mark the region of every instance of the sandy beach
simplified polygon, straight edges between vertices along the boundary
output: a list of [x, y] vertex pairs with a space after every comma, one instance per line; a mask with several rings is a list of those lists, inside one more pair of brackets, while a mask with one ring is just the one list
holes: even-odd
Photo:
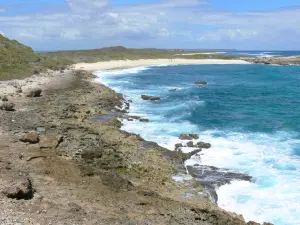
[[88, 71], [105, 70], [114, 69], [127, 68], [143, 66], [160, 65], [166, 64], [173, 65], [184, 65], [207, 64], [248, 64], [250, 63], [243, 60], [234, 60], [212, 59], [141, 59], [139, 60], [126, 60], [110, 61], [106, 61], [94, 63], [79, 63], [74, 65], [75, 69], [87, 70]]

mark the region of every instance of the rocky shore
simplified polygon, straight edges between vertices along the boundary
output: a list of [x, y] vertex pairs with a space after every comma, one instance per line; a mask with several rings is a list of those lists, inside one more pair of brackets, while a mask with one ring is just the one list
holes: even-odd
[[[13, 104], [12, 111], [2, 107], [0, 111], [1, 122], [0, 133], [0, 224], [176, 224], [231, 225], [258, 224], [254, 222], [246, 223], [242, 216], [222, 210], [209, 201], [208, 194], [198, 181], [188, 176], [183, 162], [191, 156], [178, 151], [170, 151], [159, 146], [155, 143], [145, 141], [138, 135], [125, 132], [120, 129], [122, 125], [118, 118], [128, 117], [126, 110], [130, 103], [124, 101], [123, 96], [102, 85], [93, 82], [94, 77], [91, 73], [83, 71], [67, 70], [58, 73], [53, 72], [24, 80], [6, 81], [0, 83], [1, 104]], [[199, 178], [196, 168], [188, 168], [191, 176]], [[179, 182], [173, 177], [189, 177]], [[210, 171], [216, 171], [216, 168], [201, 168]], [[221, 179], [220, 184], [228, 182]]]
[[241, 59], [247, 61], [251, 63], [262, 64], [268, 64], [285, 65], [300, 65], [300, 56], [290, 56], [288, 57], [257, 57], [253, 58], [245, 57], [241, 57]]

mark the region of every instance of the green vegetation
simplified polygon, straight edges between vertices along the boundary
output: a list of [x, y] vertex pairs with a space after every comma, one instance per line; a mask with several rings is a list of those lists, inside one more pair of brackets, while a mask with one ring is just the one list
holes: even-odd
[[58, 60], [47, 57], [43, 57], [35, 53], [31, 48], [24, 45], [20, 43], [15, 40], [10, 40], [2, 35], [0, 33], [0, 80], [19, 78], [25, 77], [34, 74], [38, 74], [41, 72], [46, 71], [46, 69], [50, 69], [54, 70], [65, 69], [67, 65], [73, 64], [71, 62], [64, 59]]
[[216, 54], [210, 55], [204, 54], [182, 55], [188, 53], [198, 53], [201, 51], [172, 50], [154, 49], [133, 49], [120, 46], [89, 50], [65, 51], [41, 53], [37, 54], [30, 48], [14, 40], [10, 40], [0, 34], [0, 80], [26, 77], [33, 74], [38, 74], [47, 70], [47, 69], [56, 70], [63, 70], [72, 64], [80, 62], [85, 62], [89, 63], [102, 61], [117, 60], [124, 60], [151, 59], [166, 58], [170, 59], [175, 58], [198, 59], [206, 59], [210, 58], [223, 59], [233, 59], [237, 57], [225, 56], [221, 54]]
[[46, 56], [53, 59], [58, 60], [64, 59], [75, 63], [84, 62], [89, 63], [102, 61], [117, 60], [123, 60], [154, 59], [159, 59], [166, 58], [170, 59], [175, 58], [198, 59], [207, 59], [211, 58], [222, 59], [232, 59], [237, 58], [232, 56], [225, 56], [221, 54], [217, 54], [209, 55], [205, 54], [191, 55], [181, 55], [179, 54], [192, 53], [199, 53], [200, 51], [175, 50], [151, 49], [137, 49], [127, 48], [120, 46], [115, 47], [111, 47], [98, 49], [88, 50], [65, 51], [53, 52], [41, 53], [40, 56]]

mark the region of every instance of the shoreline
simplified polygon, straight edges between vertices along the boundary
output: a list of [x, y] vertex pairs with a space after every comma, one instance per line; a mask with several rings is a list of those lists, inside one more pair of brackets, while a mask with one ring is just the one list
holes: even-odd
[[98, 70], [102, 70], [123, 69], [137, 67], [147, 66], [168, 65], [197, 65], [216, 64], [220, 65], [233, 64], [252, 64], [244, 60], [240, 60], [208, 59], [184, 59], [176, 58], [174, 59], [151, 59], [129, 60], [106, 61], [101, 62], [93, 63], [78, 63], [73, 65], [76, 70], [84, 70], [92, 72], [94, 72]]
[[[26, 207], [31, 208], [34, 213], [37, 207], [42, 211], [31, 216], [31, 221], [42, 223], [46, 220], [54, 222], [73, 219], [80, 224], [89, 215], [91, 221], [102, 217], [105, 225], [122, 221], [129, 221], [136, 222], [133, 214], [150, 221], [154, 224], [161, 222], [165, 224], [171, 222], [175, 223], [194, 224], [195, 218], [200, 218], [208, 224], [241, 225], [247, 224], [241, 216], [224, 210], [211, 204], [207, 199], [197, 193], [202, 189], [192, 180], [181, 183], [173, 181], [171, 176], [176, 175], [177, 168], [188, 155], [167, 151], [153, 142], [148, 142], [142, 139], [139, 135], [126, 132], [120, 130], [120, 123], [116, 121], [116, 116], [125, 114], [116, 110], [116, 106], [121, 107], [122, 97], [105, 85], [89, 82], [96, 78], [86, 71], [71, 71], [70, 74], [44, 75], [51, 78], [38, 87], [43, 88], [42, 96], [37, 98], [28, 98], [14, 90], [14, 94], [9, 96], [9, 101], [16, 103], [16, 110], [12, 112], [3, 112], [1, 117], [0, 144], [5, 139], [5, 147], [1, 151], [1, 157], [14, 159], [9, 173], [31, 172], [27, 175], [35, 189], [33, 199], [26, 201]], [[17, 141], [19, 136], [32, 130], [36, 130], [46, 136], [55, 134], [62, 135], [62, 143], [52, 149], [40, 150], [38, 144], [27, 144]], [[22, 220], [30, 214], [18, 215], [18, 207], [25, 207], [9, 199], [3, 199], [5, 209], [1, 211], [7, 213], [6, 221], [15, 218]], [[39, 205], [39, 196], [42, 196], [42, 204], [47, 204], [53, 209], [48, 211]], [[39, 78], [25, 81], [31, 87], [39, 82]], [[97, 151], [104, 147], [104, 151], [99, 159]], [[5, 208], [16, 210], [13, 215]], [[123, 206], [121, 210], [114, 210], [119, 205]], [[114, 116], [107, 118], [113, 112], [118, 112]], [[12, 123], [11, 116], [18, 119]], [[145, 210], [152, 213], [140, 213]], [[85, 206], [91, 204], [93, 209]], [[17, 83], [24, 80], [13, 80]], [[0, 181], [7, 178], [0, 177]], [[101, 204], [108, 201], [108, 205]], [[61, 190], [55, 192], [49, 190]], [[61, 79], [66, 76], [66, 80]], [[52, 199], [57, 199], [54, 203]]]

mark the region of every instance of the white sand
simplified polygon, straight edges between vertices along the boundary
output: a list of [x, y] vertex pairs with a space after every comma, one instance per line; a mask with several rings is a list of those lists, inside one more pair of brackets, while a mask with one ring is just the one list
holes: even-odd
[[138, 60], [126, 60], [112, 61], [108, 61], [93, 63], [79, 63], [74, 65], [75, 69], [80, 69], [90, 71], [105, 70], [114, 69], [129, 68], [142, 66], [161, 65], [167, 64], [172, 65], [183, 65], [206, 64], [249, 64], [249, 63], [243, 60], [233, 60], [213, 59], [142, 59]]

